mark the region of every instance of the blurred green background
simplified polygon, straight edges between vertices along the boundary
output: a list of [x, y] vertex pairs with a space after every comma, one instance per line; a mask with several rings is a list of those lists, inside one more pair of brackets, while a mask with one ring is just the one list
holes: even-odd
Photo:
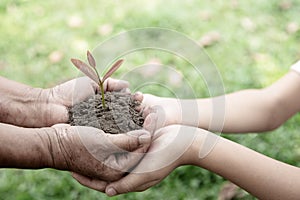
[[[56, 84], [78, 76], [78, 72], [70, 63], [70, 57], [85, 59], [85, 50], [95, 48], [98, 44], [121, 32], [137, 28], [150, 27], [162, 27], [179, 31], [202, 45], [221, 73], [226, 93], [247, 88], [260, 88], [270, 84], [288, 71], [291, 64], [300, 58], [300, 19], [299, 15], [300, 5], [300, 0], [260, 0], [246, 1], [230, 0], [226, 1], [216, 0], [159, 1], [155, 0], [102, 1], [92, 0], [88, 1], [70, 0], [62, 1], [54, 0], [48, 1], [26, 0], [0, 0], [0, 75], [27, 84], [37, 87], [50, 87]], [[71, 178], [68, 172], [61, 172], [49, 169], [32, 171], [28, 170], [0, 169], [0, 199], [15, 199], [19, 200], [36, 199], [107, 199], [105, 195], [81, 186]], [[142, 193], [131, 193], [110, 199], [217, 199], [226, 180], [203, 169], [189, 166], [185, 166], [177, 169], [160, 184]], [[300, 116], [297, 114], [277, 130], [261, 135], [254, 134], [242, 135], [226, 135], [226, 137], [281, 161], [300, 167], [300, 139], [299, 128]], [[116, 74], [117, 78], [130, 65], [138, 65], [152, 61], [159, 62], [163, 64], [175, 66], [184, 73], [188, 73], [189, 69], [184, 61], [175, 58], [171, 59], [164, 53], [153, 53], [147, 54], [142, 52], [135, 56], [131, 56], [125, 67]], [[208, 96], [206, 88], [194, 79], [193, 85], [198, 96]], [[245, 192], [240, 192], [238, 199], [255, 199]], [[166, 95], [158, 90], [152, 90], [157, 95]]]

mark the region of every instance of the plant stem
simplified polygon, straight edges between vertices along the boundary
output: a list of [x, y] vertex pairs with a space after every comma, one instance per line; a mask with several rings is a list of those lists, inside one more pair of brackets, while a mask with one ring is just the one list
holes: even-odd
[[102, 98], [102, 104], [104, 109], [106, 109], [105, 101], [104, 97], [105, 99], [104, 94], [104, 89], [103, 84], [101, 81], [100, 86]]
[[103, 84], [100, 77], [98, 72], [96, 68], [93, 67], [94, 70], [98, 78], [99, 82], [99, 84], [102, 84], [103, 86]]
[[104, 95], [104, 89], [103, 84], [104, 84], [101, 79], [97, 70], [96, 67], [93, 67], [94, 70], [97, 76], [99, 81], [99, 85], [101, 90], [102, 102], [103, 108], [106, 109], [105, 99], [103, 98], [105, 98]]

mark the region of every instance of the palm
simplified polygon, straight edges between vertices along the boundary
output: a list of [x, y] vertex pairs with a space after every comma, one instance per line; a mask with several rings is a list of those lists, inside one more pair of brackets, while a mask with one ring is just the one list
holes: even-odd
[[191, 133], [191, 128], [177, 125], [173, 125], [171, 126], [165, 127], [157, 131], [154, 135], [154, 139], [151, 145], [149, 150], [145, 156], [136, 168], [127, 176], [118, 181], [114, 182], [107, 186], [107, 190], [108, 192], [110, 187], [115, 188], [118, 193], [122, 193], [130, 191], [143, 191], [156, 184], [163, 180], [166, 176], [170, 174], [175, 168], [185, 163], [186, 156], [188, 152], [190, 145], [193, 143], [195, 135]]
[[[48, 124], [52, 125], [59, 123], [64, 123], [68, 122], [68, 108], [72, 106], [85, 100], [92, 95], [94, 95], [99, 88], [97, 84], [87, 77], [81, 77], [66, 82], [56, 86], [48, 90], [48, 99], [47, 101], [52, 103], [48, 103], [48, 107], [49, 113], [48, 111], [47, 118]], [[119, 80], [112, 79], [108, 78], [104, 84], [105, 91], [120, 91], [128, 88], [129, 85], [128, 82]]]

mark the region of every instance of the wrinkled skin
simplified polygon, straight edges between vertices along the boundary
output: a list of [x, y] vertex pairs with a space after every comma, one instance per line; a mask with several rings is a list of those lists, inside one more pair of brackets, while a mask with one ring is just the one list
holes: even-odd
[[144, 130], [138, 130], [129, 132], [126, 134], [121, 134], [115, 135], [107, 134], [100, 130], [90, 127], [82, 127], [78, 126], [73, 127], [68, 125], [54, 125], [54, 133], [48, 133], [50, 148], [50, 155], [53, 160], [50, 161], [55, 168], [75, 172], [88, 177], [93, 177], [107, 181], [112, 181], [120, 179], [123, 175], [136, 165], [150, 146], [151, 138], [150, 133]]
[[[68, 108], [77, 103], [84, 100], [94, 94], [95, 94], [98, 89], [98, 85], [88, 78], [86, 77], [77, 78], [66, 82], [49, 89], [35, 88], [4, 78], [0, 76], [0, 114], [0, 122], [3, 123], [10, 124], [22, 127], [34, 128], [49, 127], [58, 123], [68, 123]], [[128, 91], [128, 82], [109, 78], [104, 83], [104, 87], [105, 91]]]
[[[97, 84], [93, 81], [87, 77], [79, 77], [81, 78], [74, 79], [61, 84], [49, 89], [43, 90], [41, 97], [43, 99], [42, 102], [47, 102], [47, 106], [45, 107], [46, 111], [43, 117], [45, 123], [49, 125], [53, 125], [59, 123], [66, 123], [68, 120], [68, 108], [79, 102], [83, 101], [89, 97], [97, 92], [99, 88]], [[108, 78], [104, 83], [104, 91], [128, 91], [129, 84], [125, 81]]]
[[[189, 162], [190, 147], [194, 140], [195, 135], [192, 127], [184, 127], [176, 125], [171, 125], [157, 130], [154, 134], [150, 148], [144, 157], [136, 167], [132, 171], [130, 174], [112, 183], [104, 182], [95, 178], [88, 178], [81, 176], [73, 176], [77, 181], [86, 186], [94, 189], [103, 192], [103, 188], [98, 186], [106, 184], [106, 188], [105, 192], [110, 196], [112, 196], [129, 192], [139, 191], [143, 191], [159, 183], [176, 168], [181, 165], [188, 164]], [[184, 134], [187, 132], [191, 132], [191, 134]], [[149, 116], [148, 121], [150, 117], [153, 118], [153, 116]], [[115, 192], [111, 192], [113, 188]]]

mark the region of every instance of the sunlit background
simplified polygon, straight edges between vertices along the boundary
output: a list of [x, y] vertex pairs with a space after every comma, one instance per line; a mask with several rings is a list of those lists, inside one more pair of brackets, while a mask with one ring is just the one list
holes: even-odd
[[[300, 0], [243, 1], [233, 0], [224, 1], [220, 0], [209, 0], [203, 1], [189, 0], [185, 1], [133, 0], [124, 1], [118, 0], [107, 1], [57, 0], [46, 1], [28, 0], [0, 0], [0, 75], [36, 87], [49, 87], [78, 76], [78, 71], [70, 64], [70, 58], [85, 59], [85, 54], [87, 49], [93, 50], [98, 44], [121, 32], [137, 28], [150, 27], [159, 27], [171, 29], [181, 32], [203, 47], [220, 72], [226, 92], [249, 88], [259, 88], [267, 86], [287, 72], [290, 65], [300, 58], [300, 19], [299, 15], [300, 5]], [[68, 172], [61, 172], [47, 169], [34, 171], [26, 170], [2, 169], [0, 173], [0, 199], [15, 199], [19, 200], [40, 199], [107, 199], [105, 195], [82, 186], [72, 179]], [[189, 166], [185, 166], [176, 170], [160, 184], [142, 193], [131, 193], [111, 199], [216, 199], [225, 197], [226, 193], [221, 190], [228, 182], [222, 178], [203, 169]], [[300, 136], [299, 132], [300, 116], [296, 115], [283, 126], [275, 131], [264, 135], [251, 134], [247, 135], [228, 135], [224, 136], [274, 158], [300, 167]], [[163, 53], [151, 52], [141, 52], [129, 56], [124, 66], [113, 76], [120, 77], [127, 67], [151, 63], [174, 66], [183, 73], [189, 73], [187, 63], [181, 59]], [[198, 97], [209, 95], [203, 83], [195, 79], [192, 84]], [[250, 195], [243, 191], [235, 190], [236, 199], [254, 199]], [[171, 73], [166, 78], [172, 84], [180, 84], [182, 80], [178, 76]], [[156, 89], [151, 91], [157, 95], [168, 95], [161, 91]], [[156, 73], [155, 68], [144, 73]]]

